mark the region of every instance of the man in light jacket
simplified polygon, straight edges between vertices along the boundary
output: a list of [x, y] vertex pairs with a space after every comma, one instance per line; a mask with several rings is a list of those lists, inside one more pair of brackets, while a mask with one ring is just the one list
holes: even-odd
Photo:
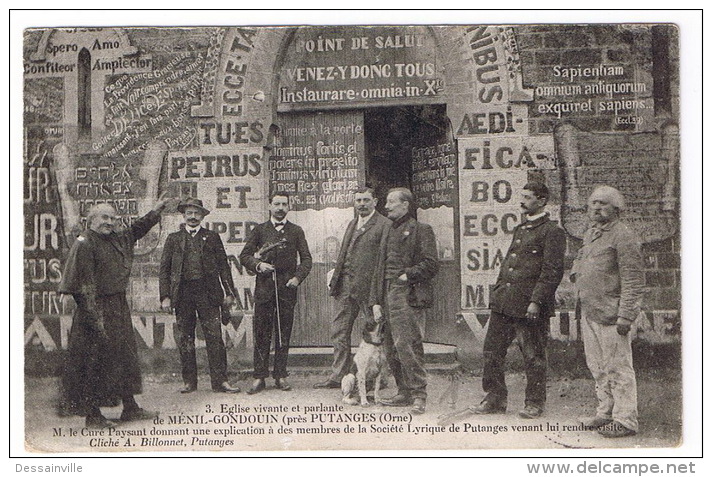
[[638, 421], [636, 380], [632, 362], [631, 339], [631, 325], [640, 313], [640, 305], [644, 289], [644, 274], [640, 240], [629, 228], [620, 221], [620, 215], [624, 208], [624, 198], [618, 190], [608, 186], [602, 186], [595, 189], [588, 200], [588, 213], [592, 223], [584, 236], [584, 241], [572, 268], [571, 279], [575, 284], [581, 307], [581, 324], [587, 364], [595, 379], [598, 404], [595, 417], [585, 420], [585, 424], [606, 437], [623, 437], [636, 434], [638, 430]]

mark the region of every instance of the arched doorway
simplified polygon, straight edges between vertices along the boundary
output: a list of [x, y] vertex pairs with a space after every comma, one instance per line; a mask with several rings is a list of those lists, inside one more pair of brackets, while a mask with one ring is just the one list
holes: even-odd
[[367, 185], [375, 189], [382, 209], [389, 187], [409, 187], [416, 197], [418, 219], [432, 225], [436, 232], [441, 269], [436, 285], [441, 298], [429, 321], [426, 340], [446, 342], [443, 326], [453, 323], [459, 304], [459, 278], [455, 212], [457, 208], [457, 149], [449, 120], [435, 35], [427, 27], [317, 27], [298, 28], [285, 38], [276, 67], [278, 75], [273, 96], [276, 101], [276, 133], [269, 159], [269, 189], [289, 192], [292, 197], [291, 220], [305, 228], [315, 264], [301, 291], [298, 307], [299, 316], [308, 318], [295, 323], [293, 342], [301, 346], [330, 344], [329, 325], [333, 316], [333, 303], [326, 290], [328, 272], [333, 268], [338, 245], [353, 214], [353, 192], [360, 186]]

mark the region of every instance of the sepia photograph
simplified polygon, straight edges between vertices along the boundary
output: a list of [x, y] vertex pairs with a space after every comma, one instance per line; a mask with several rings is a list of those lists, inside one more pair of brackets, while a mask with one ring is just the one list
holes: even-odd
[[48, 23], [48, 18], [21, 29], [21, 124], [11, 124], [21, 157], [10, 157], [22, 174], [22, 201], [11, 200], [24, 222], [22, 297], [23, 329], [10, 338], [21, 352], [21, 402], [12, 403], [23, 430], [20, 444], [26, 457], [180, 455], [328, 451], [556, 451], [566, 456], [631, 449], [660, 452], [691, 444], [685, 429], [702, 423], [685, 420], [687, 384], [682, 361], [687, 347], [682, 324], [699, 330], [701, 318], [682, 306], [684, 293], [700, 279], [682, 266], [683, 223], [701, 218], [683, 214], [682, 175], [700, 181], [701, 158], [681, 158], [681, 39], [689, 32], [675, 21], [592, 21], [532, 21], [476, 22], [477, 14], [442, 23], [243, 23], [234, 11], [211, 23]]

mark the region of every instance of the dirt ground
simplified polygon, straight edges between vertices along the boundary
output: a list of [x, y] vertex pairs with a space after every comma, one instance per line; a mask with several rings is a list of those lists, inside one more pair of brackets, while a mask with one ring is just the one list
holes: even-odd
[[[580, 429], [580, 417], [593, 415], [595, 407], [594, 385], [591, 379], [557, 377], [549, 378], [547, 410], [541, 418], [533, 420], [521, 419], [517, 414], [523, 405], [524, 379], [523, 373], [509, 373], [506, 379], [510, 390], [508, 412], [503, 415], [461, 417], [440, 427], [442, 416], [481, 402], [481, 378], [465, 370], [456, 373], [434, 372], [429, 374], [427, 412], [421, 416], [411, 416], [406, 408], [348, 406], [342, 403], [340, 390], [313, 390], [312, 384], [327, 377], [323, 370], [293, 370], [290, 381], [294, 389], [288, 393], [275, 389], [270, 379], [265, 392], [250, 396], [245, 393], [251, 382], [248, 376], [235, 376], [232, 381], [244, 390], [239, 394], [229, 395], [210, 392], [208, 375], [201, 375], [198, 392], [186, 395], [179, 394], [180, 377], [173, 374], [144, 374], [144, 393], [136, 398], [142, 407], [160, 412], [161, 421], [120, 423], [116, 433], [86, 433], [82, 416], [60, 417], [57, 412], [58, 377], [28, 377], [25, 382], [25, 441], [27, 451], [40, 453], [109, 452], [151, 452], [291, 450], [499, 449], [506, 448], [575, 449], [630, 448], [667, 448], [679, 445], [681, 437], [681, 385], [679, 372], [667, 369], [638, 372], [639, 434], [619, 439], [607, 439], [592, 431]], [[121, 407], [103, 408], [107, 418], [118, 419]], [[387, 397], [395, 393], [393, 381], [381, 396]], [[185, 437], [167, 436], [168, 432], [188, 432]]]

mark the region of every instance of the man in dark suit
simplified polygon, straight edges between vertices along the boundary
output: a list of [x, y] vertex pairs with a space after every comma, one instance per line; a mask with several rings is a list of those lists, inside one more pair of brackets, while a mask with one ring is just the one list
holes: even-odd
[[563, 265], [566, 246], [565, 232], [552, 220], [544, 210], [549, 198], [548, 188], [544, 184], [533, 182], [524, 185], [521, 206], [525, 214], [523, 221], [515, 229], [511, 246], [501, 266], [499, 275], [490, 297], [491, 313], [483, 351], [484, 358], [483, 389], [487, 393], [482, 403], [470, 409], [477, 414], [505, 413], [507, 406], [507, 392], [504, 373], [505, 360], [508, 348], [516, 337], [524, 358], [527, 381], [525, 393], [525, 407], [518, 413], [521, 417], [531, 419], [539, 417], [543, 412], [546, 399], [546, 345], [548, 333], [549, 319], [554, 313], [555, 292], [563, 276]]
[[312, 265], [312, 259], [303, 229], [285, 219], [289, 209], [289, 198], [285, 193], [277, 192], [270, 199], [270, 220], [256, 226], [250, 233], [239, 258], [243, 266], [256, 273], [255, 300], [255, 310], [253, 322], [254, 346], [254, 383], [247, 393], [254, 394], [265, 389], [265, 379], [268, 375], [270, 345], [274, 330], [275, 344], [275, 354], [273, 372], [276, 387], [284, 391], [290, 391], [291, 387], [286, 380], [288, 353], [297, 295], [297, 288], [310, 272]]
[[219, 234], [201, 227], [202, 220], [209, 212], [199, 199], [189, 198], [178, 205], [178, 210], [183, 214], [185, 221], [180, 230], [169, 235], [164, 246], [160, 267], [159, 286], [162, 310], [169, 312], [175, 307], [179, 337], [179, 348], [184, 385], [180, 393], [189, 393], [196, 390], [198, 382], [195, 345], [196, 319], [200, 320], [206, 343], [212, 390], [216, 392], [237, 393], [240, 389], [229, 384], [227, 380], [227, 359], [222, 334], [220, 306], [229, 307], [233, 304], [236, 292], [223, 244]]
[[411, 211], [415, 204], [412, 192], [404, 188], [394, 188], [389, 191], [385, 208], [388, 216], [394, 222], [384, 231], [379, 249], [379, 258], [371, 288], [370, 301], [376, 323], [385, 321], [384, 334], [388, 361], [399, 391], [391, 398], [380, 401], [384, 406], [411, 406], [411, 414], [421, 414], [425, 413], [427, 376], [424, 364], [423, 336], [425, 327], [426, 308], [432, 307], [434, 298], [431, 280], [439, 269], [435, 236], [431, 226], [416, 221]]
[[351, 336], [353, 325], [360, 312], [372, 320], [372, 311], [368, 303], [374, 268], [377, 262], [380, 242], [384, 231], [391, 222], [375, 210], [377, 201], [371, 188], [362, 188], [354, 194], [354, 205], [357, 215], [349, 224], [341, 245], [335, 269], [329, 284], [330, 295], [337, 299], [337, 312], [331, 327], [334, 356], [331, 374], [327, 380], [315, 384], [313, 388], [340, 388], [342, 378], [349, 372], [352, 360], [351, 353]]

